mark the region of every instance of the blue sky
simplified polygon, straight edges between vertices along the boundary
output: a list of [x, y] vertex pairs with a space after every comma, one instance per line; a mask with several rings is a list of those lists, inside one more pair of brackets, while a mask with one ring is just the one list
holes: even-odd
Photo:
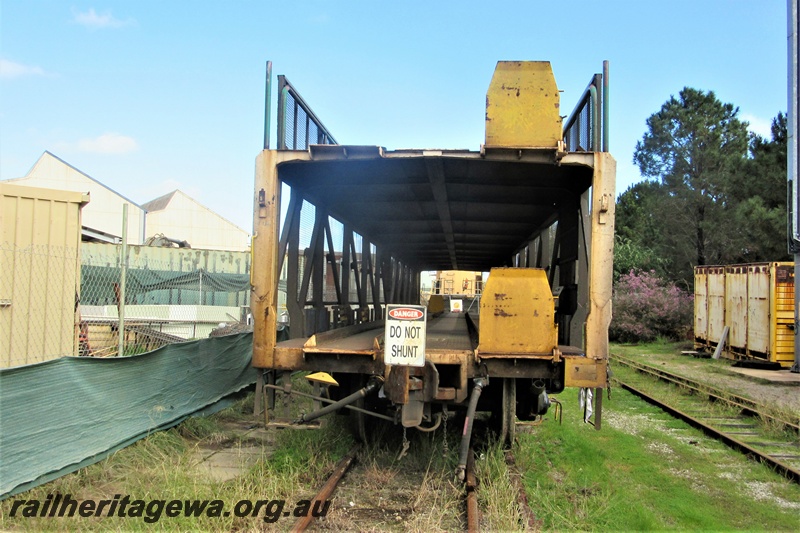
[[768, 135], [770, 119], [786, 108], [786, 0], [606, 0], [602, 2], [459, 2], [299, 1], [295, 2], [142, 0], [93, 2], [54, 0], [0, 0], [0, 180], [23, 176], [46, 149], [140, 204], [178, 188], [250, 231], [254, 159], [263, 143], [265, 61], [272, 60], [274, 75], [285, 73], [340, 143], [380, 145], [389, 148], [479, 148], [483, 141], [485, 93], [497, 60], [550, 60], [562, 95], [562, 112], [568, 114], [605, 58], [610, 61], [611, 92], [610, 150], [618, 162], [618, 192], [641, 178], [631, 160], [635, 145], [645, 131], [645, 119], [685, 86], [714, 91], [722, 101], [735, 104], [754, 131]]

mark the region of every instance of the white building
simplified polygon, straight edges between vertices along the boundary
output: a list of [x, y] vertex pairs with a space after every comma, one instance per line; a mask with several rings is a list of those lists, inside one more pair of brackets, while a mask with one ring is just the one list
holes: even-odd
[[145, 237], [145, 211], [142, 207], [47, 151], [46, 150], [24, 177], [8, 180], [6, 182], [33, 187], [89, 193], [91, 201], [82, 211], [82, 232], [84, 240], [97, 240], [105, 242], [121, 242], [123, 204], [128, 203], [128, 244], [141, 244]]
[[161, 235], [175, 240], [188, 242], [192, 248], [231, 251], [249, 251], [250, 237], [249, 233], [178, 190], [141, 205], [137, 204], [49, 152], [45, 151], [26, 175], [6, 182], [33, 187], [89, 193], [92, 201], [82, 211], [82, 240], [121, 243], [123, 204], [128, 203], [128, 244], [143, 244], [150, 237]]
[[170, 193], [141, 205], [147, 212], [146, 234], [148, 238], [160, 234], [171, 239], [188, 242], [191, 247], [210, 250], [249, 251], [250, 243], [249, 233], [198, 202], [179, 190]]

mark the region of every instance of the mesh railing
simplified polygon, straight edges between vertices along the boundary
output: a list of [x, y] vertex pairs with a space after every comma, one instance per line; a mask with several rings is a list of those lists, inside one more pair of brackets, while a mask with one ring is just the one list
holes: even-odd
[[166, 344], [207, 337], [222, 331], [231, 333], [247, 329], [246, 320], [249, 309], [249, 264], [235, 266], [244, 272], [211, 271], [208, 267], [184, 260], [159, 260], [148, 256], [146, 247], [129, 247], [128, 260], [124, 269], [119, 245], [87, 246], [79, 260], [77, 249], [60, 249], [48, 246], [20, 248], [5, 244], [0, 247], [0, 367], [18, 366], [65, 356], [111, 356], [136, 354], [155, 349]]
[[603, 145], [602, 123], [603, 117], [603, 97], [605, 99], [602, 74], [595, 74], [592, 79], [578, 104], [564, 125], [563, 137], [567, 151], [573, 152], [582, 151], [603, 151], [607, 149]]
[[310, 144], [338, 144], [332, 136], [294, 88], [284, 76], [278, 76], [279, 87], [278, 108], [278, 150], [306, 150]]

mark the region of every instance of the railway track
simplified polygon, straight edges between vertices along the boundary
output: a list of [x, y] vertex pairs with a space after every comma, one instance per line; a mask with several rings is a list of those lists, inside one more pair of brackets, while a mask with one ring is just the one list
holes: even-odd
[[[322, 502], [331, 500], [340, 486], [344, 493], [338, 493], [333, 508], [340, 510], [337, 517], [336, 511], [315, 525], [316, 518], [311, 514], [301, 518], [293, 525], [291, 531], [298, 533], [305, 531], [312, 527], [319, 529], [391, 530], [397, 528], [428, 529], [418, 523], [408, 523], [419, 506], [410, 501], [400, 502], [381, 498], [386, 507], [381, 507], [368, 497], [368, 493], [372, 491], [368, 486], [361, 486], [365, 478], [369, 478], [375, 459], [371, 455], [372, 449], [357, 444], [339, 461], [328, 478], [311, 501]], [[455, 514], [456, 522], [438, 521], [438, 517], [433, 517], [426, 523], [436, 530], [462, 530], [472, 533], [479, 533], [482, 520], [478, 502], [481, 481], [476, 474], [474, 450], [469, 449], [466, 474], [464, 484], [456, 482], [452, 471], [442, 472], [440, 476], [454, 479], [449, 488], [460, 487], [460, 509]], [[542, 527], [530, 509], [512, 451], [508, 450], [504, 453], [514, 491], [516, 491], [524, 530], [536, 530]], [[407, 488], [412, 492], [421, 489], [417, 484]], [[353, 500], [360, 501], [355, 505]]]
[[[355, 460], [357, 454], [360, 449], [360, 445], [356, 445], [338, 462], [331, 475], [316, 495], [312, 501], [321, 502], [327, 501], [331, 497], [337, 486]], [[307, 514], [300, 518], [294, 525], [291, 531], [294, 533], [301, 533], [307, 530], [316, 518], [311, 514]]]
[[[689, 391], [695, 400], [686, 404], [679, 407], [674, 400], [668, 405], [657, 392], [647, 391], [640, 384], [614, 377], [613, 381], [623, 388], [720, 441], [753, 459], [766, 464], [788, 479], [800, 484], [800, 442], [797, 438], [800, 434], [800, 426], [795, 422], [773, 414], [765, 407], [750, 399], [735, 395], [693, 380], [622, 357], [614, 355], [611, 361], [652, 379], [677, 386], [685, 391]], [[721, 403], [739, 412], [737, 416], [715, 416], [702, 407], [711, 403]], [[757, 418], [764, 421], [765, 425], [780, 429], [795, 436], [791, 439], [780, 439], [769, 433], [759, 424], [755, 423]], [[783, 451], [771, 451], [777, 448]]]
[[507, 450], [505, 456], [505, 462], [508, 468], [511, 482], [517, 494], [517, 498], [522, 517], [522, 525], [525, 530], [537, 531], [543, 529], [543, 523], [537, 519], [530, 507], [527, 495], [522, 483], [522, 475], [516, 464], [516, 459], [512, 450]]
[[[413, 509], [413, 505], [407, 505], [400, 508], [391, 507], [379, 509], [375, 508], [374, 503], [357, 508], [350, 509], [349, 514], [361, 514], [355, 521], [344, 524], [347, 529], [355, 525], [360, 529], [389, 529], [393, 521], [398, 522], [401, 526], [407, 517], [402, 517], [399, 513], [410, 513]], [[480, 531], [480, 517], [477, 498], [478, 482], [475, 472], [474, 453], [470, 450], [465, 482], [463, 486], [463, 528], [470, 533], [476, 533]], [[316, 502], [324, 502], [331, 499], [338, 487], [343, 483], [351, 468], [357, 461], [360, 452], [364, 450], [360, 445], [356, 445], [338, 462], [330, 476], [321, 487], [312, 500]], [[310, 528], [317, 518], [310, 514], [299, 519], [292, 528], [292, 533], [300, 533]], [[339, 529], [342, 524], [338, 521], [333, 523], [321, 525], [321, 528]], [[369, 458], [365, 459], [364, 470], [369, 470]], [[353, 472], [355, 477], [364, 476], [363, 472]], [[353, 496], [349, 493], [344, 499], [347, 506], [347, 500]], [[360, 479], [356, 479], [352, 482], [357, 485]], [[451, 528], [439, 526], [446, 530]], [[368, 487], [363, 491], [370, 491]]]

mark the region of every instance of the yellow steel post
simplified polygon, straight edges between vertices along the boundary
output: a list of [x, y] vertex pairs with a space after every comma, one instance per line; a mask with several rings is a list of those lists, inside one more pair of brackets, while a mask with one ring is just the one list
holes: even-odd
[[586, 323], [585, 349], [587, 358], [608, 359], [608, 330], [612, 314], [611, 298], [612, 294], [615, 197], [616, 162], [610, 154], [605, 152], [594, 152], [594, 173], [592, 197], [591, 226], [591, 252], [589, 270], [589, 312]]
[[251, 308], [254, 321], [253, 348], [252, 365], [257, 368], [273, 368], [276, 339], [277, 315], [278, 255], [280, 215], [280, 184], [277, 174], [277, 152], [273, 150], [263, 150], [256, 160], [254, 211], [251, 274], [252, 283]]

